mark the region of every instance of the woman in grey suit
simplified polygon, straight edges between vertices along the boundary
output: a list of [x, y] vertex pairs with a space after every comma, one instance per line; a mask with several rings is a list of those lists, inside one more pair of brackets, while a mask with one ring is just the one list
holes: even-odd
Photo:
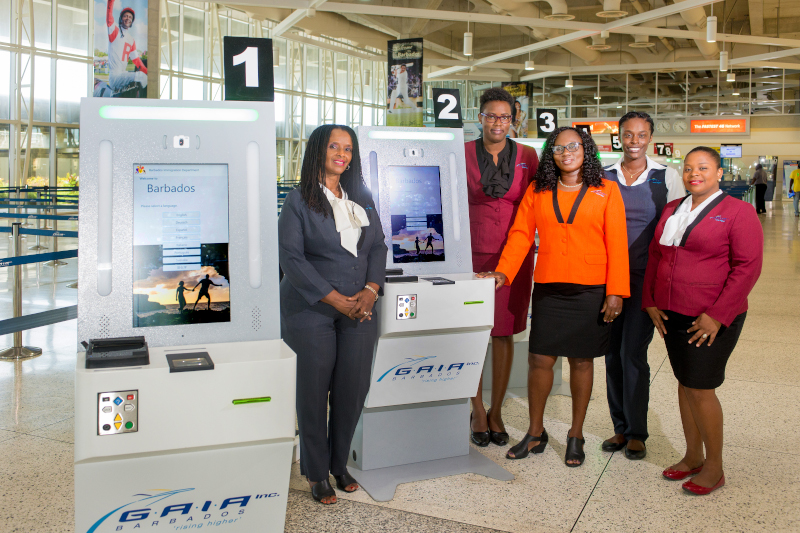
[[329, 481], [329, 474], [333, 474], [338, 488], [351, 493], [359, 488], [356, 480], [349, 475], [346, 468], [351, 441], [369, 388], [371, 363], [377, 336], [377, 327], [373, 307], [384, 282], [387, 251], [379, 217], [370, 193], [363, 181], [356, 134], [350, 127], [325, 124], [314, 130], [308, 141], [302, 168], [300, 186], [287, 195], [279, 220], [279, 260], [284, 276], [280, 285], [282, 338], [297, 353], [297, 413], [299, 429], [301, 473], [307, 477], [314, 499], [325, 504], [336, 503], [336, 495]]

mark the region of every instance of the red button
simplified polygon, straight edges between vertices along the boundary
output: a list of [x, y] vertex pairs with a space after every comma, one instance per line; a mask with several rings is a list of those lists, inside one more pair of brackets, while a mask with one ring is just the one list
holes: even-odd
[[133, 394], [129, 394], [128, 396], [127, 394], [127, 400], [132, 400], [134, 399], [134, 395]]

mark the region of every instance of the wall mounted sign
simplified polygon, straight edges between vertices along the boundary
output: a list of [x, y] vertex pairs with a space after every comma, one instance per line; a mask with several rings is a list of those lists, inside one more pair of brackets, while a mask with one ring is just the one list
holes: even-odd
[[747, 119], [692, 119], [690, 122], [690, 133], [709, 133], [713, 134], [722, 133], [748, 133], [749, 131]]
[[607, 118], [600, 120], [594, 120], [590, 119], [586, 120], [577, 120], [572, 122], [572, 127], [577, 127], [580, 125], [588, 125], [590, 128], [593, 135], [603, 134], [618, 133], [619, 131], [618, 122], [618, 118]]
[[264, 38], [235, 37], [225, 36], [223, 42], [225, 100], [248, 101], [274, 101], [273, 55], [272, 40]]

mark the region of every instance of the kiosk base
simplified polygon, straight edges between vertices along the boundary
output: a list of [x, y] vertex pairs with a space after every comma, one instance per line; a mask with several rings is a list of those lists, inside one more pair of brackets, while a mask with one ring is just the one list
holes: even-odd
[[469, 446], [469, 401], [462, 399], [364, 409], [358, 423], [352, 443], [348, 469], [368, 494], [377, 501], [388, 501], [392, 499], [398, 484], [466, 473], [475, 473], [505, 481], [514, 480], [513, 475]]
[[[373, 500], [382, 502], [392, 500], [398, 484], [468, 473], [475, 473], [503, 481], [512, 481], [515, 477], [510, 473], [471, 447], [467, 455], [397, 466], [364, 471], [352, 465], [348, 465], [349, 472]], [[466, 436], [461, 436], [461, 440], [466, 440]]]

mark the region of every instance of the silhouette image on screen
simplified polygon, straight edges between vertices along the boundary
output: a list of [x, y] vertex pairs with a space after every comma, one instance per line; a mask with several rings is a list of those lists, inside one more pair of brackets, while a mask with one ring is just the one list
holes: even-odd
[[445, 249], [439, 168], [434, 166], [388, 166], [387, 175], [390, 188], [390, 208], [392, 232], [392, 251], [394, 263], [407, 263], [441, 261], [445, 261]]

